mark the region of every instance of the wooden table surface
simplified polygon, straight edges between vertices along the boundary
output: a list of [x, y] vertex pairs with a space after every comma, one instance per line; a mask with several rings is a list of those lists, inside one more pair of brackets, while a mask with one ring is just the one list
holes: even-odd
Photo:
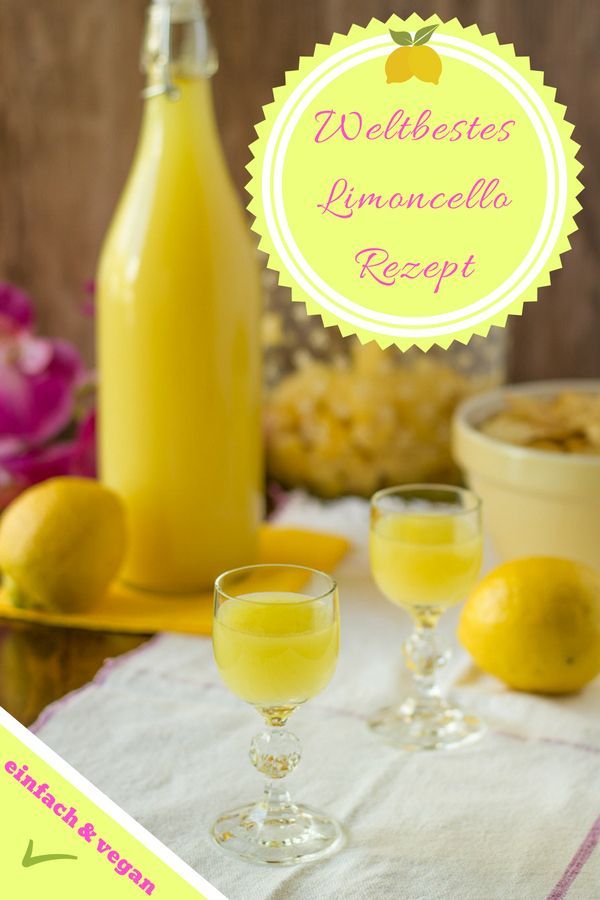
[[117, 634], [58, 628], [15, 622], [0, 622], [0, 705], [24, 725], [30, 726], [46, 706], [93, 679], [107, 658], [118, 656], [135, 648], [147, 640], [148, 636]]
[[[0, 84], [0, 155], [2, 159], [0, 276], [30, 290], [35, 298], [41, 331], [69, 338], [92, 355], [93, 326], [80, 312], [84, 283], [93, 276], [102, 239], [131, 164], [142, 109], [139, 55], [147, 0], [0, 0]], [[574, 139], [579, 143], [585, 189], [572, 251], [563, 257], [564, 268], [552, 274], [552, 284], [540, 291], [541, 302], [526, 304], [523, 315], [510, 317], [510, 375], [515, 380], [555, 377], [597, 377], [600, 370], [600, 165], [600, 117], [595, 112], [600, 94], [600, 68], [597, 64], [600, 5], [596, 0], [425, 0], [399, 3], [395, 0], [208, 0], [221, 67], [214, 80], [216, 105], [224, 147], [242, 204], [247, 204], [249, 143], [255, 139], [254, 124], [262, 119], [262, 106], [272, 100], [272, 89], [283, 82], [285, 70], [297, 68], [299, 56], [312, 53], [316, 42], [328, 42], [334, 31], [346, 33], [352, 24], [366, 25], [372, 16], [385, 20], [393, 13], [437, 14], [445, 21], [457, 16], [464, 26], [476, 22], [484, 33], [496, 32], [501, 43], [514, 43], [517, 53], [531, 58], [533, 68], [543, 70], [546, 83], [557, 88], [559, 102], [567, 105], [567, 119], [575, 125]], [[282, 288], [280, 303], [288, 303], [289, 290]]]

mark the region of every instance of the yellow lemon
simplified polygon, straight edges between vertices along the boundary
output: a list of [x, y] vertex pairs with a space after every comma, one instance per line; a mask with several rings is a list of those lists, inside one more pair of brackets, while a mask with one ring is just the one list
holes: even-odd
[[481, 669], [499, 678], [512, 688], [526, 691], [556, 694], [572, 692], [581, 688], [600, 672], [600, 573], [588, 566], [563, 559], [539, 557], [520, 559], [502, 564], [487, 575], [472, 592], [462, 611], [459, 627], [459, 638]]
[[422, 81], [438, 84], [442, 69], [442, 62], [437, 52], [430, 47], [422, 45], [408, 48], [410, 52], [408, 59], [408, 64], [412, 73]]
[[408, 46], [402, 46], [393, 51], [386, 60], [385, 69], [387, 79], [387, 83], [394, 83], [403, 82], [411, 78], [413, 73], [409, 61], [412, 48]]
[[124, 507], [117, 495], [94, 480], [74, 477], [62, 477], [51, 479], [29, 488], [12, 502], [0, 520], [0, 564], [5, 588], [14, 605], [69, 612], [84, 611], [98, 602], [120, 567], [126, 546]]

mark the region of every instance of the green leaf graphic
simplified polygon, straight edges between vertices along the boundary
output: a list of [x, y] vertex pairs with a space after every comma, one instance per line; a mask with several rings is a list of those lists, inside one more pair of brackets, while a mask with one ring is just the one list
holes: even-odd
[[421, 45], [427, 43], [430, 39], [433, 33], [438, 26], [436, 23], [432, 25], [425, 26], [416, 32], [414, 41], [414, 45]]
[[406, 31], [397, 32], [390, 29], [390, 34], [393, 40], [398, 44], [402, 46], [407, 46], [412, 45], [413, 42], [410, 33]]

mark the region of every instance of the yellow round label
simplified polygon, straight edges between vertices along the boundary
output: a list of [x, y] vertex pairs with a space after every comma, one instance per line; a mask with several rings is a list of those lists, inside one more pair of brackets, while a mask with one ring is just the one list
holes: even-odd
[[506, 323], [508, 314], [520, 313], [524, 302], [537, 299], [537, 288], [549, 283], [551, 271], [560, 267], [560, 254], [569, 248], [568, 235], [575, 230], [580, 165], [575, 158], [578, 148], [570, 136], [572, 131], [543, 76], [494, 36], [434, 17], [425, 21], [414, 15], [406, 20], [373, 21], [365, 28], [353, 27], [347, 35], [334, 35], [329, 45], [318, 45], [312, 57], [301, 58], [298, 70], [287, 73], [285, 86], [276, 89], [252, 148], [250, 207], [271, 267], [280, 273], [280, 282], [290, 287], [293, 300], [305, 302], [309, 314], [320, 314], [325, 325], [337, 324], [343, 334], [402, 348], [444, 346]]

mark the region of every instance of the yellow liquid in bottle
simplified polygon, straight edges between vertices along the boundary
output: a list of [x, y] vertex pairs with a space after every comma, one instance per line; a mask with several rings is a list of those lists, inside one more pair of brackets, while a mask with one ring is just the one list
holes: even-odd
[[291, 706], [304, 702], [318, 694], [325, 688], [334, 673], [339, 649], [339, 624], [330, 607], [323, 602], [292, 592], [260, 592], [229, 600], [221, 604], [213, 623], [213, 643], [215, 659], [222, 679], [232, 692], [249, 703], [264, 708], [272, 706]]
[[100, 451], [102, 479], [125, 500], [129, 518], [130, 548], [122, 575], [124, 581], [144, 589], [168, 592], [194, 592], [208, 588], [221, 570], [255, 561], [261, 489], [259, 337], [260, 294], [255, 256], [247, 226], [225, 166], [215, 126], [208, 79], [177, 78], [178, 100], [161, 95], [147, 99], [141, 137], [132, 171], [103, 249], [98, 277], [100, 393]]
[[434, 607], [441, 609], [455, 604], [464, 598], [473, 585], [481, 566], [482, 542], [477, 525], [472, 518], [448, 515], [421, 515], [389, 514], [377, 519], [371, 527], [370, 550], [372, 573], [379, 588], [388, 599], [412, 612], [421, 607]]

